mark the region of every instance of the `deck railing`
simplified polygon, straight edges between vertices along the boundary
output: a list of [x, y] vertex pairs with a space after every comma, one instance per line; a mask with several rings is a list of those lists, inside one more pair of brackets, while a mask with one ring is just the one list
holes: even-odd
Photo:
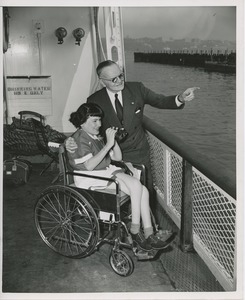
[[216, 278], [226, 291], [232, 291], [236, 290], [236, 270], [235, 266], [236, 256], [236, 182], [233, 174], [226, 170], [221, 165], [209, 160], [208, 157], [204, 156], [196, 151], [165, 129], [148, 118], [144, 116], [144, 123], [151, 149], [151, 161], [154, 184], [158, 200], [168, 214], [174, 222], [180, 229], [180, 237], [181, 249], [186, 252], [194, 249], [204, 261]]

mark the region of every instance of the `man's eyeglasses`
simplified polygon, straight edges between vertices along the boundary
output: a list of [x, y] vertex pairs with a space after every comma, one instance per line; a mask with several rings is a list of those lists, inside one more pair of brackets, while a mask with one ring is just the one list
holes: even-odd
[[110, 82], [115, 83], [119, 80], [117, 79], [124, 80], [124, 73], [122, 73], [117, 76], [113, 78], [109, 79], [101, 77], [99, 78], [107, 81], [112, 81]]

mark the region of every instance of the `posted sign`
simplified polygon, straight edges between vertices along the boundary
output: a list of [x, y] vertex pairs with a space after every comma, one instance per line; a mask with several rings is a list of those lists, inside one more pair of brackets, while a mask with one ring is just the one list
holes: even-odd
[[8, 109], [8, 113], [9, 117], [18, 116], [18, 112], [24, 110], [32, 111], [37, 112], [45, 116], [52, 115], [52, 93], [51, 76], [34, 76], [30, 77], [24, 76], [16, 76], [14, 77], [7, 77], [6, 87], [7, 93]]
[[8, 99], [51, 99], [52, 97], [51, 82], [51, 78], [49, 77], [41, 78], [43, 77], [35, 78], [18, 78], [14, 77], [16, 78], [7, 78], [7, 87]]

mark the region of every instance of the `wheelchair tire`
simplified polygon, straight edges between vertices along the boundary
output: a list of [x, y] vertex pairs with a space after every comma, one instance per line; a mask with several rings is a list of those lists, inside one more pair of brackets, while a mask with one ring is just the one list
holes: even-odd
[[72, 258], [81, 258], [90, 255], [94, 250], [97, 244], [100, 235], [100, 231], [97, 216], [93, 208], [84, 196], [71, 187], [56, 185], [48, 188], [42, 192], [37, 201], [35, 208], [35, 225], [43, 241], [54, 251], [64, 256]]
[[121, 250], [112, 250], [110, 255], [109, 260], [111, 266], [115, 273], [119, 274], [118, 275], [126, 277], [127, 276], [131, 275], [134, 269], [134, 265], [132, 260], [130, 256], [123, 251]]

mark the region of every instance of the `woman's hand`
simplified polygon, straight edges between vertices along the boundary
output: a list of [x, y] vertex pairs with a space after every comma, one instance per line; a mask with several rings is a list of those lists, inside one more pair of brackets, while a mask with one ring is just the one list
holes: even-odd
[[[111, 149], [112, 148], [116, 145], [117, 145], [115, 142], [115, 135], [117, 131], [117, 130], [113, 128], [109, 128], [106, 130], [106, 134], [107, 142], [106, 144], [101, 151], [92, 157], [87, 160], [84, 164], [87, 170], [92, 171], [105, 157]], [[113, 151], [113, 152], [117, 152], [114, 148]]]
[[114, 146], [115, 142], [115, 135], [117, 131], [117, 128], [116, 130], [113, 126], [113, 128], [108, 128], [106, 131], [106, 137], [107, 141], [106, 146], [110, 149]]

